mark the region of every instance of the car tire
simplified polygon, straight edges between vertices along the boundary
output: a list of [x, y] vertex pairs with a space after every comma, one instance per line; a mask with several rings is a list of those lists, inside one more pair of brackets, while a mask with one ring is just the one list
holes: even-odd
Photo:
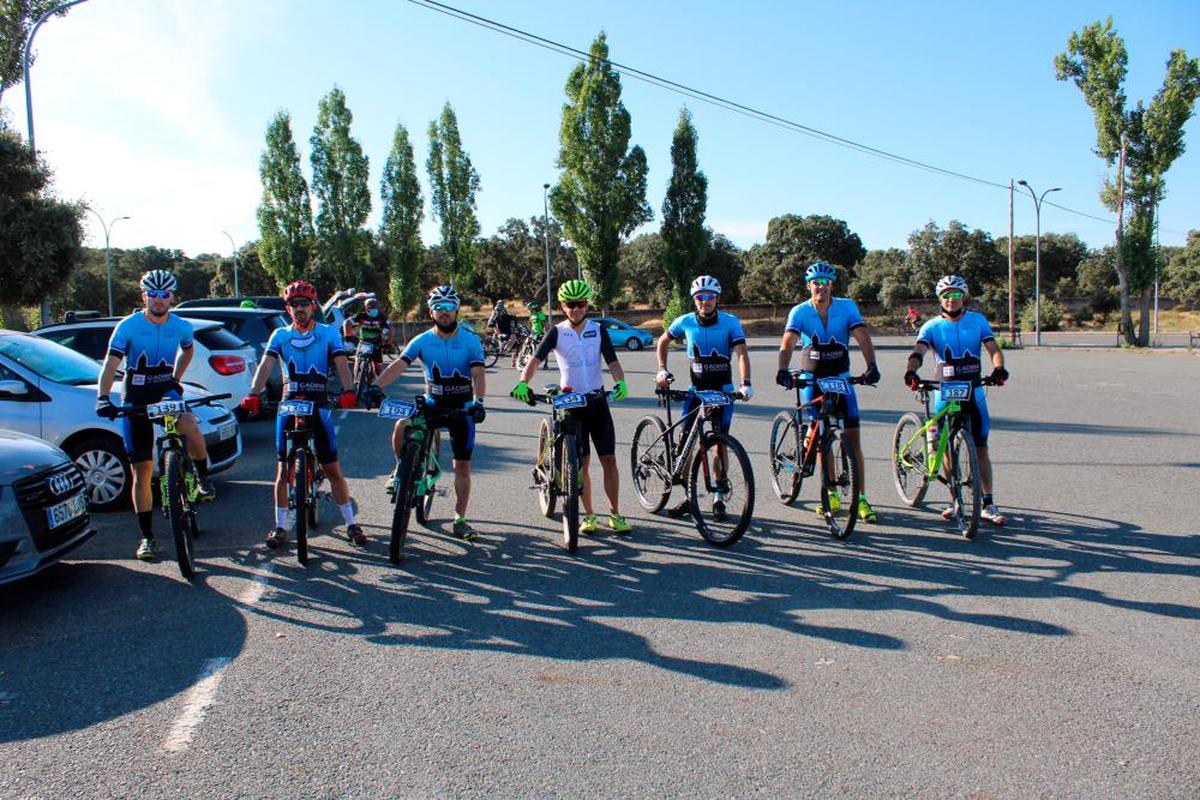
[[637, 351], [641, 350], [643, 346], [640, 340], [635, 336], [631, 336], [626, 343], [626, 348], [630, 351]]
[[130, 489], [132, 482], [131, 467], [122, 442], [115, 437], [99, 436], [90, 436], [73, 443], [66, 452], [84, 474], [89, 509], [99, 512], [110, 512], [122, 509], [128, 505], [131, 494]]

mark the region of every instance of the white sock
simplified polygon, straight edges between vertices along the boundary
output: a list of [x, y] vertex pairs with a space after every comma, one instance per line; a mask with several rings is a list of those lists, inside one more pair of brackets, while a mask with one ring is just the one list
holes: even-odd
[[352, 501], [342, 505], [337, 505], [346, 525], [350, 525], [355, 524], [355, 515]]
[[281, 507], [275, 506], [275, 526], [278, 528], [282, 528], [286, 529], [287, 523], [288, 507]]

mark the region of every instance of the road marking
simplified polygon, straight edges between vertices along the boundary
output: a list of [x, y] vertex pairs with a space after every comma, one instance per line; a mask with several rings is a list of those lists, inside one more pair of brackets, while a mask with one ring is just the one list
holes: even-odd
[[263, 564], [263, 571], [255, 576], [253, 580], [239, 596], [236, 601], [243, 606], [251, 606], [256, 604], [261, 598], [265, 592], [274, 569], [274, 561], [268, 561]]
[[196, 730], [204, 718], [208, 709], [215, 701], [215, 697], [225, 668], [232, 659], [228, 657], [207, 659], [197, 683], [186, 693], [183, 711], [173, 724], [163, 745], [164, 750], [169, 753], [181, 753], [188, 748]]

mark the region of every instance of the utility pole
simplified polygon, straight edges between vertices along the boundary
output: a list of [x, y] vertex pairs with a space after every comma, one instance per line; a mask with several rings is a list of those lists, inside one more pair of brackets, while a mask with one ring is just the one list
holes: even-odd
[[1008, 254], [1009, 336], [1010, 344], [1015, 344], [1016, 339], [1014, 287], [1014, 244], [1013, 240], [1014, 232], [1014, 182], [1010, 177], [1010, 196], [1008, 250]]
[[1124, 178], [1126, 154], [1126, 137], [1122, 132], [1117, 181], [1118, 181], [1118, 216], [1116, 234], [1116, 245], [1117, 271], [1121, 292], [1121, 325], [1124, 329], [1124, 335], [1127, 343], [1132, 344], [1132, 319], [1128, 296], [1128, 284], [1124, 262], [1123, 243], [1124, 189]]

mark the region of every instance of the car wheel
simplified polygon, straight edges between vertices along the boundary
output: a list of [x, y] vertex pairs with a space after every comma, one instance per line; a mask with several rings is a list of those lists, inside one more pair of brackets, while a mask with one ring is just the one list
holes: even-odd
[[626, 343], [626, 346], [629, 351], [637, 351], [642, 349], [643, 345], [641, 341], [635, 336], [629, 338]]
[[94, 511], [106, 512], [115, 511], [125, 507], [129, 501], [131, 481], [131, 468], [122, 443], [117, 438], [99, 437], [89, 437], [71, 445], [68, 451], [70, 457], [83, 473], [89, 506]]

